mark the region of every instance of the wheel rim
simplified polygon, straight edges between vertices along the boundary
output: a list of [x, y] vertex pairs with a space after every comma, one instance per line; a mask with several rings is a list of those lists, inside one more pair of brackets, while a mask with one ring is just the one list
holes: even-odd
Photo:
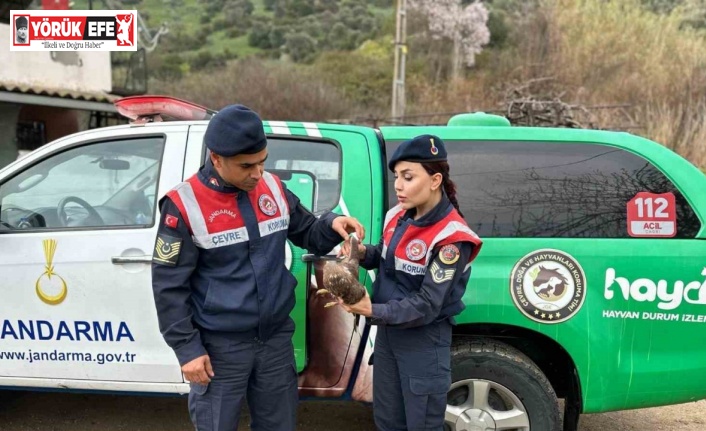
[[530, 427], [528, 414], [523, 404], [517, 396], [505, 386], [491, 381], [479, 379], [467, 379], [453, 383], [448, 393], [447, 404], [445, 416], [445, 429], [451, 431], [491, 431], [506, 430], [529, 431]]

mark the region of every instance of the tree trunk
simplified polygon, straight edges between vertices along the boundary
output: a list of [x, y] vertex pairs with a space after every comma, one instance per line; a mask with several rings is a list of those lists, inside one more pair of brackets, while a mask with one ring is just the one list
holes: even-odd
[[461, 63], [461, 44], [460, 35], [454, 35], [453, 45], [452, 64], [451, 74], [452, 82], [456, 80], [460, 77]]

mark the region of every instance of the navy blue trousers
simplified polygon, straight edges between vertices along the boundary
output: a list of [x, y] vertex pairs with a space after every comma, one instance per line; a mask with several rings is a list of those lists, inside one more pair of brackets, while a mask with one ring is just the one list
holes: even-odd
[[403, 329], [379, 325], [375, 341], [373, 373], [373, 399], [375, 426], [382, 431], [443, 431], [447, 394], [451, 383], [450, 360], [450, 349], [452, 326], [447, 320], [420, 327]]
[[251, 429], [257, 431], [294, 431], [296, 427], [296, 414], [298, 399], [297, 374], [292, 339], [294, 325], [290, 319], [282, 329], [264, 343], [252, 337], [231, 337], [224, 335], [217, 335], [202, 331], [202, 339], [209, 356], [215, 375], [207, 386], [192, 384], [189, 396], [189, 411], [191, 419], [197, 431], [233, 431], [237, 429], [242, 403], [246, 398], [251, 416]]

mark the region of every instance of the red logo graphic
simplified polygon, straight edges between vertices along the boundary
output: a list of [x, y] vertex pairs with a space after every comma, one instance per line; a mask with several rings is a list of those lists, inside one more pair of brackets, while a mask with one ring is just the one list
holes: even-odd
[[116, 15], [116, 23], [118, 28], [117, 33], [117, 42], [118, 46], [134, 46], [134, 38], [135, 36], [133, 32], [132, 20], [134, 19], [133, 14], [127, 14], [123, 15]]
[[172, 215], [168, 214], [167, 214], [165, 218], [165, 225], [171, 228], [177, 228], [178, 222], [178, 218]]

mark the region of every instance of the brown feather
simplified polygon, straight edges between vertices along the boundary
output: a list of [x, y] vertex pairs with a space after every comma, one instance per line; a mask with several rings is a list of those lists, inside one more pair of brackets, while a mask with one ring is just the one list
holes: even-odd
[[358, 239], [352, 236], [351, 241], [351, 254], [339, 261], [329, 261], [324, 265], [323, 274], [324, 287], [333, 295], [341, 298], [345, 304], [351, 305], [360, 301], [365, 295], [365, 288], [358, 280], [359, 264]]

